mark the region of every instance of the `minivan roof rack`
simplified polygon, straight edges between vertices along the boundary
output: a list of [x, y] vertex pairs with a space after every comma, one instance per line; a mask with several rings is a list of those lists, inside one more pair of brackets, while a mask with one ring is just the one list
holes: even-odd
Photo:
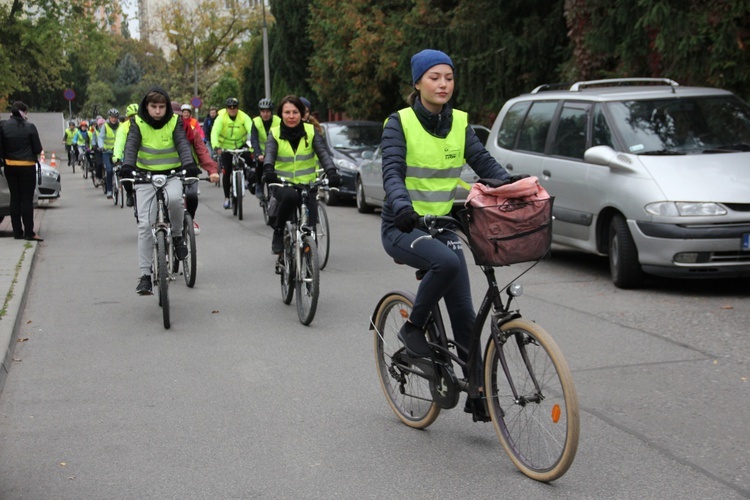
[[583, 88], [598, 85], [615, 85], [635, 83], [659, 83], [671, 86], [673, 91], [675, 87], [679, 86], [679, 84], [671, 79], [663, 78], [619, 78], [615, 79], [607, 79], [577, 82], [572, 85], [569, 90], [575, 92]]
[[561, 82], [563, 83], [544, 84], [540, 85], [531, 91], [531, 94], [535, 94], [544, 91], [558, 90], [563, 89], [567, 89], [571, 84], [571, 82]]

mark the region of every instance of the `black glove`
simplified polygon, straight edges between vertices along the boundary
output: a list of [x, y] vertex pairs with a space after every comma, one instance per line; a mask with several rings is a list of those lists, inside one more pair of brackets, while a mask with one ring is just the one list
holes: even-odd
[[411, 233], [415, 227], [419, 219], [419, 215], [411, 208], [407, 208], [398, 214], [395, 218], [394, 223], [397, 228], [401, 231], [407, 233]]
[[122, 178], [133, 179], [135, 170], [133, 166], [127, 165], [123, 165], [120, 171], [120, 174]]
[[328, 187], [340, 187], [341, 183], [341, 177], [335, 169], [332, 169], [325, 173], [328, 180]]
[[201, 169], [194, 165], [190, 165], [185, 168], [185, 176], [188, 177], [199, 177], [201, 173]]
[[519, 174], [515, 175], [511, 175], [508, 182], [513, 183], [519, 180], [530, 177], [530, 175], [528, 174]]
[[279, 183], [279, 179], [275, 171], [272, 167], [269, 167], [264, 169], [263, 175], [263, 179], [264, 183], [268, 184], [275, 183]]

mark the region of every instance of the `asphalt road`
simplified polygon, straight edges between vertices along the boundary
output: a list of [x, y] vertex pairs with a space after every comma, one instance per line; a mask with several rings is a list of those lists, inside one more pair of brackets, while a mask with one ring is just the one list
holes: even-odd
[[[156, 297], [137, 297], [136, 226], [131, 209], [117, 209], [86, 181], [63, 168], [63, 197], [45, 212], [43, 234], [13, 365], [0, 400], [0, 498], [408, 498], [723, 498], [750, 498], [750, 338], [750, 286], [742, 281], [694, 282], [655, 280], [643, 291], [622, 291], [610, 283], [605, 260], [561, 250], [523, 277], [522, 311], [554, 334], [573, 371], [581, 405], [581, 438], [577, 458], [567, 475], [552, 484], [539, 484], [518, 473], [500, 447], [490, 424], [475, 423], [459, 408], [444, 412], [428, 430], [417, 431], [400, 424], [387, 405], [376, 378], [368, 318], [381, 294], [391, 289], [416, 289], [412, 271], [392, 263], [380, 246], [378, 215], [361, 215], [351, 206], [329, 207], [333, 252], [321, 280], [321, 300], [311, 327], [300, 325], [293, 305], [283, 305], [270, 251], [270, 234], [255, 203], [248, 203], [244, 222], [221, 208], [221, 190], [203, 182], [199, 220], [197, 285], [191, 290], [180, 280], [170, 287], [172, 329], [164, 330]], [[499, 269], [499, 281], [510, 281], [519, 268]], [[474, 292], [477, 305], [483, 292], [477, 269]]]

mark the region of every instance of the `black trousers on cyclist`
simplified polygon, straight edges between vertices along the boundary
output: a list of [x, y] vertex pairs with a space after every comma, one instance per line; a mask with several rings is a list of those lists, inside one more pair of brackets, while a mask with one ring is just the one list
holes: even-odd
[[[384, 221], [381, 228], [381, 240], [387, 254], [396, 260], [414, 268], [427, 271], [419, 285], [412, 311], [409, 320], [419, 327], [424, 327], [432, 309], [443, 298], [449, 315], [453, 337], [458, 344], [468, 349], [470, 344], [472, 329], [476, 316], [472, 300], [468, 270], [461, 239], [455, 234], [446, 232], [438, 235], [434, 238], [425, 238], [411, 248], [412, 241], [429, 233], [417, 228], [410, 233], [404, 233], [388, 222]], [[477, 363], [477, 375], [481, 377], [481, 366]], [[459, 352], [461, 359], [466, 362], [468, 357]]]
[[[294, 187], [277, 187], [274, 191], [273, 195], [276, 199], [278, 203], [278, 208], [274, 229], [283, 230], [286, 221], [291, 220], [294, 213], [300, 203], [300, 194]], [[311, 195], [308, 201], [307, 205], [310, 212], [308, 218], [308, 223], [312, 228], [317, 222], [317, 212], [318, 210], [316, 197]]]
[[66, 145], [67, 154], [68, 158], [68, 166], [72, 165], [73, 162], [78, 160], [78, 147], [73, 144], [69, 144], [71, 145]]
[[[231, 182], [231, 175], [233, 171], [232, 160], [232, 153], [222, 152], [220, 158], [220, 163], [223, 172], [222, 183], [225, 198], [230, 198]], [[252, 165], [252, 155], [250, 151], [241, 154], [241, 158], [244, 160], [246, 165]]]
[[198, 205], [198, 182], [190, 182], [184, 184], [183, 191], [186, 209], [194, 220]]

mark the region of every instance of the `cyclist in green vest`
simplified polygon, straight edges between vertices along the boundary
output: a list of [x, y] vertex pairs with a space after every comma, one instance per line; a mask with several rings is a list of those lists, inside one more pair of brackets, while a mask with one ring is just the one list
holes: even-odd
[[[138, 103], [130, 103], [126, 109], [126, 121], [122, 122], [117, 131], [116, 134], [112, 157], [112, 162], [115, 164], [121, 164], [127, 137], [130, 127], [134, 120], [139, 108]], [[127, 182], [123, 184], [123, 186], [126, 192], [126, 204], [128, 207], [132, 207], [134, 203], [133, 194], [133, 188], [132, 183]]]
[[256, 165], [255, 169], [257, 182], [256, 187], [256, 198], [263, 198], [262, 179], [263, 162], [265, 157], [265, 150], [268, 134], [271, 127], [277, 126], [281, 123], [281, 119], [277, 116], [273, 114], [273, 103], [268, 97], [260, 100], [258, 104], [259, 110], [259, 116], [254, 117], [252, 120], [253, 125], [251, 133], [251, 150], [256, 161]]
[[[327, 176], [330, 187], [339, 187], [341, 180], [328, 151], [323, 136], [317, 133], [311, 124], [302, 122], [305, 106], [298, 97], [289, 95], [283, 98], [278, 108], [278, 114], [282, 120], [279, 125], [270, 128], [265, 151], [263, 181], [267, 183], [278, 183], [280, 175], [295, 184], [306, 184], [316, 180], [316, 154]], [[283, 252], [283, 229], [299, 202], [298, 192], [292, 186], [274, 190], [277, 207], [272, 244], [272, 253], [277, 254]], [[317, 202], [314, 197], [310, 201], [309, 225], [314, 226], [317, 221]]]
[[73, 165], [73, 162], [77, 162], [78, 158], [78, 153], [77, 149], [73, 144], [73, 138], [76, 134], [77, 130], [75, 123], [72, 119], [68, 124], [68, 128], [65, 130], [63, 139], [62, 143], [66, 146], [66, 148], [68, 159], [68, 166]]
[[[192, 151], [183, 127], [172, 110], [167, 92], [156, 85], [150, 89], [141, 103], [134, 123], [130, 127], [123, 156], [123, 166], [121, 171], [123, 178], [133, 178], [135, 169], [146, 172], [167, 173], [184, 169], [190, 175], [198, 170], [193, 159]], [[152, 184], [135, 184], [138, 220], [138, 243], [139, 265], [141, 276], [136, 291], [140, 295], [152, 295], [152, 283], [151, 279], [153, 236], [151, 229], [151, 222], [156, 216], [156, 191]], [[183, 260], [188, 256], [188, 250], [183, 238], [183, 189], [182, 180], [178, 177], [169, 177], [165, 188], [168, 206], [172, 238], [177, 258]]]
[[[217, 156], [220, 156], [220, 164], [223, 170], [223, 176], [222, 183], [225, 197], [224, 208], [229, 210], [230, 206], [229, 194], [231, 186], [232, 164], [232, 155], [228, 153], [222, 153], [222, 149], [236, 149], [249, 148], [248, 143], [252, 127], [252, 121], [248, 114], [238, 109], [238, 99], [231, 97], [225, 101], [226, 109], [219, 112], [211, 130], [211, 143]], [[252, 154], [249, 150], [241, 155], [247, 166], [252, 166]]]
[[105, 178], [106, 198], [112, 198], [112, 190], [113, 162], [112, 160], [114, 149], [117, 130], [120, 124], [119, 119], [119, 110], [112, 108], [108, 112], [108, 119], [99, 132], [99, 145], [102, 149], [102, 160], [106, 171]]
[[[475, 316], [466, 261], [463, 253], [461, 240], [453, 233], [445, 232], [432, 239], [421, 240], [412, 248], [411, 243], [427, 233], [417, 226], [420, 215], [446, 215], [451, 212], [462, 167], [465, 161], [483, 178], [506, 179], [510, 176], [486, 150], [470, 126], [466, 113], [452, 108], [449, 103], [454, 90], [454, 66], [449, 56], [441, 51], [428, 49], [415, 54], [411, 60], [413, 92], [409, 99], [410, 106], [393, 114], [387, 119], [382, 136], [383, 180], [386, 198], [382, 213], [381, 239], [386, 252], [396, 260], [426, 272], [420, 283], [410, 317], [398, 334], [408, 353], [416, 357], [429, 356], [430, 350], [425, 337], [424, 327], [431, 309], [444, 299], [456, 341], [467, 349]], [[467, 400], [466, 411], [471, 413], [477, 401]]]

